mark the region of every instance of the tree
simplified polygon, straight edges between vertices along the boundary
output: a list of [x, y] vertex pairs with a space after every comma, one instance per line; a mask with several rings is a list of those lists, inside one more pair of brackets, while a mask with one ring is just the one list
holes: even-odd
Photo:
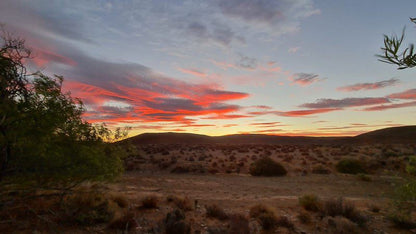
[[[405, 28], [404, 28], [400, 37], [396, 35], [388, 36], [384, 34], [384, 47], [381, 48], [382, 54], [375, 56], [379, 57], [379, 61], [385, 62], [386, 63], [398, 65], [398, 69], [402, 69], [411, 68], [416, 66], [416, 54], [414, 50], [414, 44], [410, 44], [408, 47], [403, 50], [401, 49], [402, 45], [405, 35]], [[410, 21], [416, 24], [416, 18], [410, 18]]]
[[[24, 62], [31, 59], [30, 52], [24, 45], [24, 40], [16, 38], [3, 31], [0, 55], [0, 181], [7, 179], [32, 182], [39, 186], [47, 186], [59, 184], [61, 186], [71, 186], [87, 180], [105, 180], [114, 178], [123, 171], [120, 156], [126, 153], [119, 146], [105, 142], [114, 134], [104, 126], [94, 126], [82, 119], [82, 115], [85, 110], [82, 103], [79, 99], [73, 99], [69, 93], [63, 93], [62, 89], [63, 77], [59, 76], [49, 77], [39, 72], [31, 74], [27, 72]], [[125, 137], [128, 132], [117, 129], [115, 133], [117, 137]]]

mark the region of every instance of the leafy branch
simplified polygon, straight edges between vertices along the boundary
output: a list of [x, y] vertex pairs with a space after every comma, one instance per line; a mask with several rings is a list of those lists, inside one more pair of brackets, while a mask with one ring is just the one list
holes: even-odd
[[[398, 66], [398, 69], [402, 69], [411, 68], [416, 66], [416, 54], [414, 48], [414, 44], [410, 44], [408, 47], [401, 51], [402, 44], [405, 36], [405, 28], [404, 28], [400, 37], [396, 35], [388, 36], [384, 34], [384, 45], [381, 49], [383, 53], [375, 56], [379, 57], [379, 61], [391, 64], [394, 64]], [[410, 18], [410, 21], [416, 24], [416, 18]]]

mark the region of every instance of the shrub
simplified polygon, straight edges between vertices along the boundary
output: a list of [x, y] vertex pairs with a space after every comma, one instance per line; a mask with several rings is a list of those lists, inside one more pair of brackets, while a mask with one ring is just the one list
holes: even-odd
[[254, 205], [250, 210], [250, 216], [251, 218], [255, 218], [257, 220], [264, 230], [269, 230], [273, 228], [277, 225], [278, 220], [274, 212], [263, 205]]
[[127, 232], [127, 231], [135, 229], [138, 225], [138, 224], [134, 218], [134, 213], [130, 212], [129, 212], [118, 218], [114, 220], [110, 223], [109, 228], [114, 229], [122, 230]]
[[342, 159], [336, 164], [336, 168], [338, 172], [342, 173], [351, 174], [365, 173], [366, 172], [362, 164], [359, 160], [353, 159]]
[[338, 216], [342, 216], [352, 221], [361, 226], [362, 226], [367, 222], [367, 218], [362, 215], [356, 208], [353, 204], [354, 203], [347, 202], [343, 202], [345, 201], [341, 198], [337, 199], [332, 199], [325, 202], [323, 210], [324, 215], [329, 216], [335, 217]]
[[190, 199], [186, 197], [185, 198], [181, 197], [173, 196], [171, 195], [167, 197], [167, 201], [170, 202], [174, 203], [178, 208], [184, 211], [189, 211], [193, 209], [193, 207], [192, 203]]
[[225, 220], [229, 218], [228, 214], [226, 214], [224, 210], [222, 208], [215, 204], [211, 205], [208, 205], [204, 208], [206, 208], [206, 215], [209, 217], [216, 218], [220, 220]]
[[79, 224], [84, 225], [91, 225], [101, 223], [106, 223], [110, 221], [114, 216], [119, 207], [116, 202], [115, 202], [101, 193], [93, 192], [87, 192], [85, 193], [78, 193], [71, 196], [67, 198], [63, 204], [66, 215], [69, 217], [69, 220], [73, 220]]
[[231, 215], [230, 216], [230, 227], [229, 234], [250, 234], [250, 232], [249, 221], [247, 217], [242, 214], [233, 214]]
[[280, 163], [276, 162], [270, 158], [269, 157], [265, 157], [263, 158], [258, 160], [251, 165], [249, 171], [251, 175], [256, 176], [283, 176], [287, 174], [286, 170]]
[[294, 225], [292, 221], [286, 216], [279, 216], [276, 221], [276, 224], [281, 227], [285, 227], [291, 230], [295, 229], [294, 228]]
[[301, 197], [299, 197], [299, 204], [305, 209], [311, 211], [316, 211], [320, 210], [321, 206], [321, 204], [320, 200], [317, 196], [313, 194], [308, 194], [310, 195], [305, 195]]
[[300, 222], [304, 224], [307, 224], [311, 222], [311, 216], [307, 211], [306, 213], [303, 209], [298, 215], [297, 217]]
[[368, 182], [372, 180], [370, 176], [366, 174], [362, 173], [359, 173], [357, 176], [357, 177], [359, 180]]
[[166, 234], [189, 234], [190, 232], [190, 225], [185, 222], [185, 216], [184, 212], [178, 209], [175, 209], [175, 210], [171, 212], [166, 215], [165, 222]]
[[387, 218], [394, 223], [395, 226], [404, 229], [411, 229], [416, 228], [416, 223], [412, 218], [412, 214], [416, 208], [414, 204], [416, 195], [416, 181], [410, 181], [401, 186], [396, 189], [393, 200], [393, 206], [390, 213]]
[[150, 195], [145, 197], [141, 200], [141, 208], [146, 209], [152, 209], [157, 208], [158, 200], [158, 198], [154, 195]]

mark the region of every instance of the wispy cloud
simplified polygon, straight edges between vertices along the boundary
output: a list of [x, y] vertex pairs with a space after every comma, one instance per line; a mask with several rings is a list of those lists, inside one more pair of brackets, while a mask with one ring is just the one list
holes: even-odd
[[179, 71], [183, 73], [189, 74], [194, 76], [203, 78], [207, 76], [207, 74], [197, 69], [192, 68], [188, 69], [182, 68], [178, 68]]
[[410, 89], [402, 92], [396, 93], [395, 93], [388, 95], [389, 98], [398, 99], [416, 99], [416, 89]]
[[352, 107], [363, 106], [381, 104], [390, 103], [390, 100], [388, 98], [378, 97], [366, 97], [364, 98], [355, 98], [333, 99], [318, 99], [316, 102], [312, 103], [306, 103], [299, 106], [300, 107], [315, 109], [328, 108], [341, 108]]
[[393, 86], [399, 83], [401, 81], [400, 80], [393, 78], [392, 79], [386, 80], [381, 81], [372, 83], [359, 83], [351, 85], [340, 87], [336, 89], [340, 91], [349, 92], [363, 90], [370, 90], [379, 89], [391, 86]]
[[291, 79], [292, 81], [292, 83], [297, 84], [301, 86], [307, 86], [320, 81], [324, 80], [324, 78], [320, 78], [319, 75], [311, 73], [295, 73]]

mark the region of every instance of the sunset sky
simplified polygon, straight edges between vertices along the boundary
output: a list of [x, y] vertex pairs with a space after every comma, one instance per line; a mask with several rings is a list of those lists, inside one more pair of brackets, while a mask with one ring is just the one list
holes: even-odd
[[409, 22], [409, 17], [416, 17], [416, 0], [410, 0], [217, 0], [182, 1], [176, 0], [154, 1], [58, 0], [0, 0], [0, 23], [5, 24], [5, 29], [24, 39], [33, 52], [34, 60], [28, 63], [32, 70], [40, 70], [49, 75], [64, 75], [64, 89], [83, 100], [86, 108], [85, 119], [92, 123], [106, 123], [109, 127], [132, 126], [131, 135], [147, 132], [188, 132], [211, 135], [219, 135], [243, 133], [324, 136], [353, 135], [385, 127], [416, 124], [416, 68], [398, 70], [395, 66], [379, 62], [375, 56], [383, 45], [383, 34], [399, 34], [406, 25], [406, 45], [416, 42], [416, 25]]

